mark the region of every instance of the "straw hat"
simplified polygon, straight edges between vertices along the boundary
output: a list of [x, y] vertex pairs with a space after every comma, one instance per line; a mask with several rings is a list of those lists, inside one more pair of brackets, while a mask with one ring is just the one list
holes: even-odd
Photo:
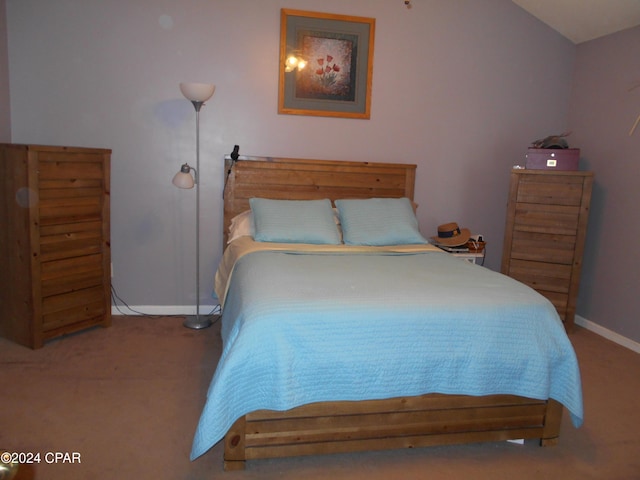
[[431, 237], [437, 244], [454, 247], [466, 244], [469, 240], [471, 234], [469, 229], [466, 228], [460, 229], [457, 223], [451, 222], [438, 226], [438, 235], [435, 237]]

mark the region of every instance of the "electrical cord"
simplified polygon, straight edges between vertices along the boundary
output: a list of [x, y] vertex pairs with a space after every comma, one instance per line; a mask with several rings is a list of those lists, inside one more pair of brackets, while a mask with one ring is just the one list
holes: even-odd
[[238, 145], [234, 145], [233, 151], [230, 155], [231, 161], [225, 177], [223, 188], [222, 196], [224, 199], [224, 197], [226, 190], [228, 180], [233, 168], [239, 157], [239, 147]]
[[[133, 316], [129, 313], [122, 310], [118, 302], [130, 312], [137, 314], [134, 316], [143, 316], [149, 318], [179, 317], [185, 316], [183, 315], [161, 315], [151, 314], [139, 311], [129, 306], [119, 295], [113, 285], [111, 285], [111, 290], [112, 304], [121, 315], [126, 316]], [[206, 316], [216, 316], [216, 318], [212, 320], [212, 324], [216, 323], [219, 319], [221, 314], [221, 306], [216, 304], [213, 308]]]

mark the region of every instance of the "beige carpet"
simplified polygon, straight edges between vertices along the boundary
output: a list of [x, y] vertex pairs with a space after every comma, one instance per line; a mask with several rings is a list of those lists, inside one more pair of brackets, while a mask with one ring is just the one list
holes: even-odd
[[[580, 361], [584, 384], [585, 425], [576, 430], [565, 413], [559, 446], [542, 448], [532, 441], [520, 446], [505, 442], [328, 456], [252, 461], [244, 472], [223, 473], [221, 444], [193, 463], [188, 460], [193, 434], [221, 348], [219, 325], [199, 332], [183, 328], [181, 318], [114, 317], [112, 328], [97, 328], [48, 343], [43, 349], [33, 351], [0, 338], [0, 449], [41, 454], [41, 464], [22, 466], [17, 479], [57, 480], [92, 479], [272, 479], [459, 479], [581, 479], [640, 479], [640, 356], [579, 327], [571, 336]], [[55, 452], [79, 454], [81, 463], [47, 463], [55, 458]]]

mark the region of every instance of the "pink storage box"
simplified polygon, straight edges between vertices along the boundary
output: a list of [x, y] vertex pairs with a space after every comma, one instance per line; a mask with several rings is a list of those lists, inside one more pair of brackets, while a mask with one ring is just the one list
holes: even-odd
[[557, 170], [562, 170], [577, 171], [579, 166], [580, 148], [554, 149], [547, 149], [529, 148], [526, 156], [525, 169]]

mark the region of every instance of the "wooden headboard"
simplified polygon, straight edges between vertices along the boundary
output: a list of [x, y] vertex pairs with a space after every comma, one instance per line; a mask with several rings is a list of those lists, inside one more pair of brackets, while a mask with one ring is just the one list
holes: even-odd
[[249, 198], [256, 197], [275, 199], [286, 199], [307, 200], [328, 198], [332, 201], [343, 198], [392, 198], [407, 197], [413, 201], [416, 165], [406, 164], [321, 160], [262, 157], [241, 157], [234, 162], [227, 155], [225, 163], [224, 218], [224, 245], [226, 246], [229, 225], [233, 217], [249, 208]]

